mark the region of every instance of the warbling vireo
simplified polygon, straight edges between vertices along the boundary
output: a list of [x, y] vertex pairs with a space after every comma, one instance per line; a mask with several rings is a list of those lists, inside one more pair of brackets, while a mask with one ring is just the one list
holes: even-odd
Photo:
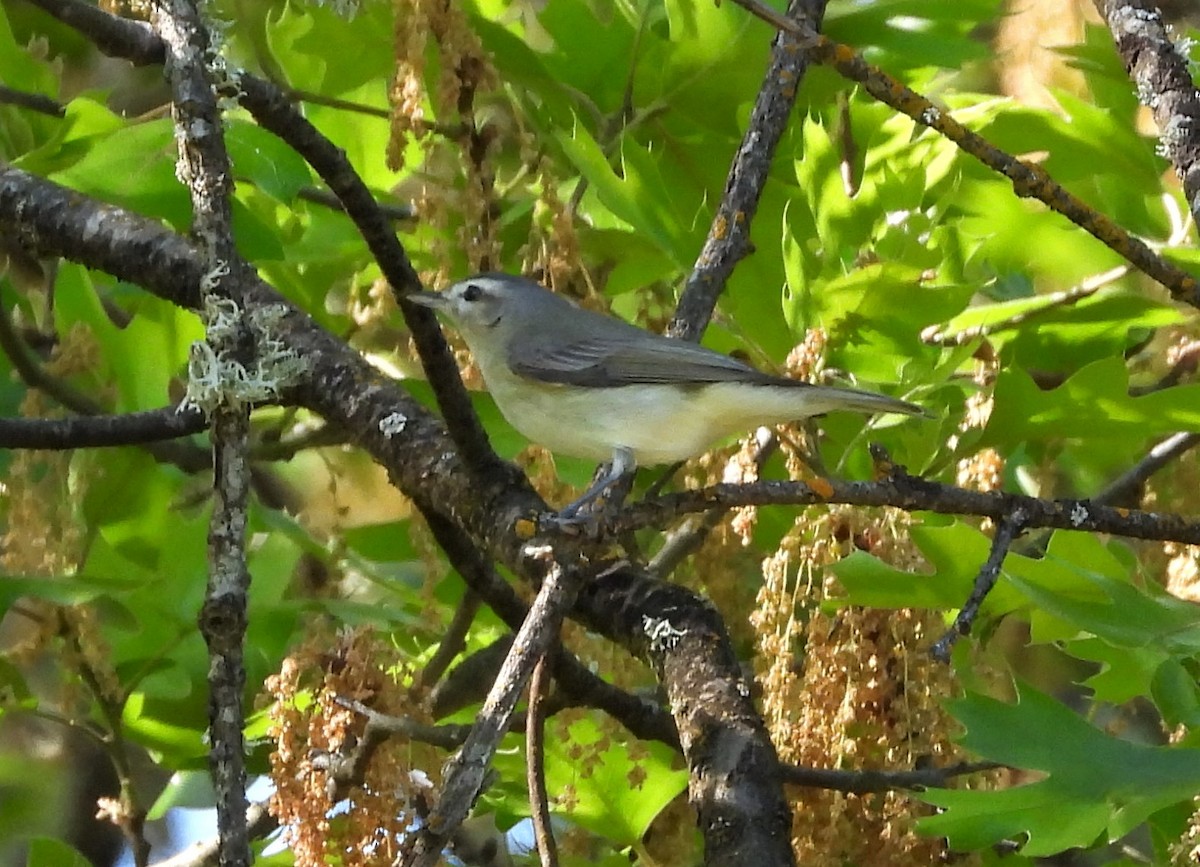
[[440, 294], [416, 293], [406, 299], [444, 313], [464, 338], [501, 413], [521, 434], [557, 453], [611, 463], [609, 472], [559, 515], [569, 519], [625, 473], [641, 465], [673, 463], [700, 454], [717, 440], [762, 426], [797, 420], [837, 410], [926, 415], [920, 407], [902, 400], [851, 388], [819, 386], [764, 373], [738, 360], [688, 342], [651, 333], [613, 317], [583, 309], [527, 279], [500, 273], [486, 273], [463, 280]]

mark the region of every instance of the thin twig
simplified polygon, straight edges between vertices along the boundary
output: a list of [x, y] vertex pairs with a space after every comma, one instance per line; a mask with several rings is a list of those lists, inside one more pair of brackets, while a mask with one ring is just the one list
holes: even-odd
[[[750, 228], [763, 191], [778, 142], [791, 121], [791, 115], [800, 86], [809, 64], [809, 58], [800, 48], [808, 34], [821, 25], [825, 9], [825, 0], [790, 0], [785, 20], [798, 29], [778, 34], [773, 43], [770, 62], [750, 115], [743, 139], [731, 165], [722, 197], [702, 249], [686, 282], [667, 333], [683, 339], [698, 340], [709, 320], [717, 301], [736, 265], [751, 252]], [[799, 40], [795, 33], [806, 34]]]
[[785, 782], [789, 784], [855, 794], [865, 794], [901, 790], [916, 790], [944, 787], [955, 777], [994, 770], [1004, 766], [991, 762], [963, 763], [941, 768], [927, 768], [908, 771], [851, 770], [839, 770], [783, 765], [782, 770]]
[[[165, 859], [156, 862], [150, 867], [214, 867], [218, 864], [219, 844], [219, 837], [212, 838], [194, 843], [187, 848]], [[266, 838], [278, 828], [278, 822], [269, 810], [269, 800], [250, 804], [247, 810], [246, 822], [250, 839], [256, 840]]]
[[65, 106], [53, 99], [41, 94], [32, 94], [0, 85], [0, 103], [12, 104], [35, 111], [60, 118], [65, 117], [66, 111]]
[[1023, 511], [1017, 509], [1000, 520], [996, 528], [989, 556], [979, 571], [970, 594], [956, 616], [953, 625], [932, 647], [931, 652], [934, 658], [948, 663], [953, 646], [960, 636], [968, 635], [984, 601], [997, 581], [1003, 562], [1010, 548], [1025, 527]]
[[[573, 604], [584, 576], [577, 574], [568, 575], [552, 560], [548, 560], [549, 568], [527, 617], [514, 640], [513, 647], [478, 715], [467, 741], [446, 766], [441, 797], [420, 830], [412, 836], [410, 846], [400, 862], [406, 867], [431, 867], [450, 838], [466, 817], [481, 791], [484, 779], [500, 739], [508, 727], [516, 702], [532, 674], [533, 669], [557, 637], [561, 621]], [[545, 548], [536, 556], [552, 558], [551, 549]]]
[[208, 425], [203, 413], [195, 409], [173, 406], [147, 411], [122, 414], [87, 415], [58, 418], [0, 418], [0, 448], [56, 450], [137, 445], [188, 436], [204, 431]]
[[[299, 198], [342, 212], [346, 211], [343, 203], [338, 197], [328, 190], [312, 187], [302, 187], [296, 192]], [[377, 202], [377, 206], [381, 214], [394, 221], [403, 222], [414, 220], [416, 216], [415, 209], [410, 205], [392, 204]]]
[[927, 327], [920, 335], [922, 341], [928, 344], [949, 347], [965, 345], [976, 339], [1001, 331], [1012, 329], [1061, 308], [1073, 305], [1093, 295], [1102, 288], [1124, 277], [1133, 269], [1128, 264], [1115, 267], [1100, 274], [1089, 277], [1073, 287], [1060, 291], [1037, 296], [1037, 306], [1028, 308], [1008, 317], [956, 331], [945, 330], [940, 324]]
[[443, 634], [437, 650], [414, 680], [417, 689], [428, 689], [438, 682], [452, 661], [465, 647], [467, 634], [481, 603], [479, 596], [469, 589], [460, 601], [449, 624]]
[[1172, 435], [1153, 446], [1143, 459], [1105, 487], [1092, 498], [1096, 503], [1123, 505], [1135, 500], [1142, 486], [1149, 477], [1168, 464], [1200, 443], [1200, 434], [1187, 432]]
[[526, 760], [527, 784], [534, 835], [542, 867], [558, 867], [558, 854], [552, 828], [545, 774], [544, 757], [544, 738], [545, 702], [551, 680], [547, 656], [543, 656], [536, 665], [529, 686], [529, 696], [526, 720]]

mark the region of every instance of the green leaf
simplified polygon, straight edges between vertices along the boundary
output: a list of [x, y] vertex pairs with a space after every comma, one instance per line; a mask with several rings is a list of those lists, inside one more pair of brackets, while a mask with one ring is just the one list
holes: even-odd
[[311, 174], [306, 162], [280, 139], [255, 124], [234, 118], [226, 123], [226, 139], [234, 172], [238, 177], [250, 180], [259, 188], [284, 204], [292, 203], [298, 191], [311, 182]]
[[953, 848], [975, 849], [1009, 838], [1027, 837], [1023, 852], [1029, 856], [1047, 856], [1072, 847], [1087, 847], [1103, 834], [1110, 840], [1119, 838], [1156, 811], [1181, 801], [1189, 801], [1200, 787], [1200, 749], [1148, 746], [1117, 739], [1095, 729], [1066, 707], [1032, 688], [1019, 686], [1017, 704], [1007, 704], [975, 693], [949, 704], [950, 710], [966, 729], [962, 746], [986, 759], [1047, 774], [1045, 780], [1000, 791], [929, 790], [919, 797], [945, 810], [939, 815], [920, 821], [922, 832], [947, 836]]
[[26, 861], [27, 867], [91, 867], [91, 862], [86, 858], [75, 848], [60, 840], [44, 837], [38, 837], [29, 840]]
[[1056, 438], [1086, 438], [1096, 441], [1133, 438], [1141, 439], [1200, 427], [1200, 385], [1181, 385], [1134, 397], [1128, 394], [1129, 380], [1124, 361], [1119, 357], [1108, 357], [1085, 366], [1057, 388], [1045, 391], [1038, 387], [1028, 373], [1018, 367], [1007, 367], [999, 374], [995, 394], [995, 408], [983, 437], [984, 445]]

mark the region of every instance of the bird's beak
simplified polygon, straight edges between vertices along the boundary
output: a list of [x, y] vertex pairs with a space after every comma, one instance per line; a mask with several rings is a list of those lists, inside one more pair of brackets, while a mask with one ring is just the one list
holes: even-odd
[[443, 294], [426, 292], [414, 292], [404, 296], [405, 300], [421, 306], [437, 310], [445, 310], [450, 306], [451, 300], [449, 297]]

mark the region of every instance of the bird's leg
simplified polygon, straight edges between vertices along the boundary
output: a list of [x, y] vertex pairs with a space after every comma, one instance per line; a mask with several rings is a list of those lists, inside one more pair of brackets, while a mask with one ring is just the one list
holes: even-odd
[[582, 496], [562, 509], [555, 517], [560, 524], [574, 524], [586, 522], [593, 509], [589, 507], [611, 490], [627, 473], [631, 473], [636, 467], [636, 461], [631, 451], [623, 446], [614, 449], [612, 458]]

